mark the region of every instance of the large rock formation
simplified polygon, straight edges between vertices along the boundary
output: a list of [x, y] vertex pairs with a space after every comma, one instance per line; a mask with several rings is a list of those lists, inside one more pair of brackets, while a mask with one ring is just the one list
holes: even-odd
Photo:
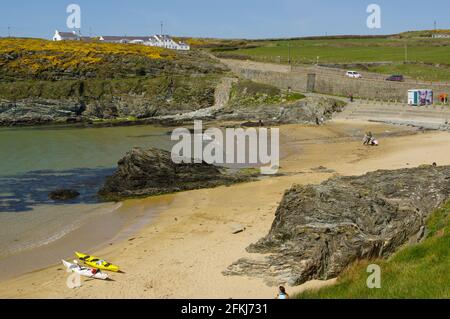
[[132, 197], [147, 196], [201, 188], [205, 188], [245, 181], [251, 177], [243, 174], [229, 172], [225, 169], [221, 168], [205, 163], [185, 163], [177, 164], [172, 161], [170, 152], [153, 148], [146, 150], [139, 148], [134, 148], [125, 155], [118, 163], [118, 167], [114, 175], [108, 178], [105, 184], [99, 192], [100, 197], [107, 200], [115, 200]]
[[264, 121], [264, 123], [283, 124], [294, 124], [298, 123], [307, 124], [316, 124], [317, 120], [327, 120], [331, 119], [334, 113], [342, 111], [347, 103], [340, 100], [332, 98], [311, 96], [304, 99], [292, 103], [283, 103], [276, 105], [241, 106], [227, 107], [216, 113], [216, 119], [221, 120], [231, 120]]
[[32, 81], [29, 86], [15, 82], [5, 83], [0, 83], [0, 125], [4, 126], [21, 125], [32, 125], [71, 122], [75, 119], [86, 122], [94, 120], [106, 120], [134, 118], [139, 119], [146, 119], [158, 116], [171, 115], [199, 110], [210, 107], [214, 104], [215, 88], [220, 79], [220, 75], [207, 75], [187, 76], [148, 78], [133, 78], [122, 81], [89, 79], [76, 82], [72, 81]]
[[0, 99], [0, 126], [27, 125], [38, 125], [52, 123], [67, 123], [81, 121], [81, 114], [85, 111], [85, 106], [82, 102], [74, 100], [65, 100], [63, 101], [47, 99], [38, 99], [30, 98], [15, 102]]
[[357, 177], [336, 177], [317, 185], [295, 186], [286, 192], [276, 212], [276, 217], [268, 235], [249, 247], [248, 252], [270, 254], [253, 259], [242, 259], [231, 265], [224, 274], [230, 275], [242, 274], [263, 277], [268, 284], [287, 283], [293, 285], [297, 285], [313, 279], [327, 279], [338, 276], [344, 268], [355, 260], [389, 256], [405, 243], [418, 241], [423, 236], [425, 221], [428, 215], [450, 196], [450, 166], [444, 167], [429, 166], [410, 169], [403, 169], [391, 171], [378, 171]]

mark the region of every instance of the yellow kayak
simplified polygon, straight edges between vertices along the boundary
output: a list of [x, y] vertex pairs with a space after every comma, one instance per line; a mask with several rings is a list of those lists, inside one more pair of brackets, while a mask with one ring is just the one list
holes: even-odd
[[97, 257], [84, 254], [77, 252], [75, 252], [76, 256], [82, 261], [86, 264], [92, 267], [100, 269], [114, 272], [118, 272], [119, 270], [119, 266], [114, 265], [103, 260]]

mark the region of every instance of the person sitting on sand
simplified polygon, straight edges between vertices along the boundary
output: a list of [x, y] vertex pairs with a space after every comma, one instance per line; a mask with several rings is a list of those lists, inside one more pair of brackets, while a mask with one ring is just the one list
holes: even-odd
[[373, 137], [373, 136], [371, 132], [370, 131], [366, 133], [365, 134], [363, 141], [363, 145], [370, 145], [371, 141], [372, 143]]
[[284, 286], [280, 286], [279, 288], [279, 292], [276, 297], [276, 299], [289, 299], [289, 294], [287, 294]]

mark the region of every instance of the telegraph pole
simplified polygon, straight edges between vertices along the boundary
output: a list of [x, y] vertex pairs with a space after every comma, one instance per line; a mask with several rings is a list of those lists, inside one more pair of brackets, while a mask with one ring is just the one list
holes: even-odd
[[405, 62], [408, 62], [408, 47], [406, 42], [405, 45]]
[[8, 36], [10, 39], [11, 35], [11, 27], [10, 26], [6, 27], [8, 28]]
[[290, 66], [291, 63], [291, 43], [289, 39], [288, 41], [288, 62]]
[[161, 33], [159, 34], [163, 35], [163, 21], [160, 22], [161, 29]]

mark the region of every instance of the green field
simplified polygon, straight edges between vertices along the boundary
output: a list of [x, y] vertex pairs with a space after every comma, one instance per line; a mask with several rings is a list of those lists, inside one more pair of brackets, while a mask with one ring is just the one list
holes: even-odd
[[[450, 80], [450, 39], [414, 38], [378, 38], [358, 39], [326, 39], [306, 40], [302, 39], [290, 40], [252, 41], [241, 47], [222, 48], [212, 49], [216, 53], [223, 57], [247, 58], [255, 60], [279, 63], [288, 63], [289, 56], [292, 64], [324, 63], [328, 64], [388, 62], [393, 62], [389, 65], [375, 66], [369, 64], [361, 66], [361, 70], [392, 74], [400, 73], [421, 80], [441, 80], [446, 81]], [[405, 61], [410, 62], [405, 65]]]
[[288, 59], [290, 49], [292, 61], [299, 62], [316, 62], [318, 56], [320, 62], [339, 63], [376, 62], [382, 61], [403, 62], [405, 59], [405, 46], [407, 46], [407, 57], [409, 61], [450, 64], [450, 39], [335, 39], [329, 40], [304, 40], [255, 42], [262, 46], [256, 48], [244, 49], [239, 49], [231, 52], [238, 54], [246, 55], [256, 57], [271, 57], [275, 58], [280, 57], [284, 60]]
[[[387, 260], [361, 261], [351, 266], [339, 277], [336, 285], [321, 289], [317, 291], [308, 291], [295, 297], [298, 298], [402, 298], [450, 298], [450, 276], [449, 272], [450, 266], [450, 201], [441, 208], [435, 211], [427, 221], [427, 237], [423, 242], [403, 249]], [[378, 264], [381, 268], [381, 288], [369, 289], [366, 284], [366, 280], [369, 275], [366, 271], [368, 264]]]

